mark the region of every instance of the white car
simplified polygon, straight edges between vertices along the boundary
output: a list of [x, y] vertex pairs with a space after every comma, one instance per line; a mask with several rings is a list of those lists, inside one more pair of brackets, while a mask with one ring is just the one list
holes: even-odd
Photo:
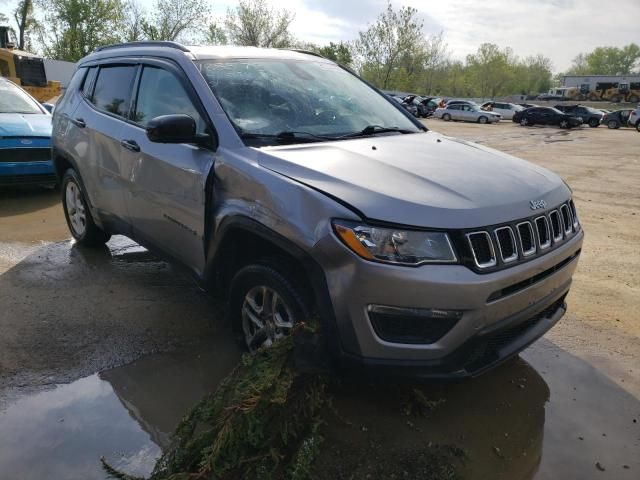
[[640, 131], [640, 104], [637, 108], [632, 111], [629, 117], [628, 121], [628, 125], [636, 128], [639, 133]]
[[454, 104], [452, 105], [448, 105], [444, 108], [439, 108], [435, 111], [434, 116], [446, 121], [455, 120], [481, 123], [482, 124], [499, 122], [501, 118], [500, 114], [483, 110], [478, 105], [460, 104]]
[[500, 114], [504, 119], [509, 120], [513, 118], [514, 114], [524, 109], [522, 106], [511, 103], [499, 102], [487, 102], [481, 105], [482, 109]]

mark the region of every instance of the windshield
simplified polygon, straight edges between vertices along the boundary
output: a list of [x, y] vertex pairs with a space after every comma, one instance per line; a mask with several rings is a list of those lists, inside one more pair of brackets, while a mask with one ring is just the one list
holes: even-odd
[[334, 64], [321, 61], [303, 61], [283, 59], [225, 59], [199, 62], [201, 72], [229, 118], [243, 138], [251, 143], [268, 144], [279, 143], [271, 137], [294, 132], [290, 139], [306, 136], [305, 141], [324, 141], [341, 137], [348, 138], [365, 131], [371, 134], [371, 127], [376, 127], [376, 132], [382, 132], [386, 129], [396, 129], [413, 133], [421, 131], [407, 117], [386, 99], [353, 75]]
[[5, 81], [0, 81], [0, 113], [12, 113], [35, 114], [41, 114], [43, 113], [38, 104], [33, 100], [23, 91], [12, 83]]

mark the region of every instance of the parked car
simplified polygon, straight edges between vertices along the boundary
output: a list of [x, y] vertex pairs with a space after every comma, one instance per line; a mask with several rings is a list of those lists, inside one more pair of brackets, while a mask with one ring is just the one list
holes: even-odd
[[556, 105], [554, 108], [568, 115], [580, 118], [584, 124], [588, 124], [590, 127], [595, 128], [599, 126], [604, 116], [603, 112], [593, 108], [581, 105]]
[[461, 121], [475, 122], [483, 124], [490, 123], [495, 123], [499, 122], [501, 118], [500, 114], [482, 110], [479, 106], [459, 103], [452, 104], [448, 104], [445, 108], [439, 108], [435, 111], [434, 116], [443, 120], [448, 121], [452, 120]]
[[628, 122], [629, 125], [635, 127], [638, 132], [640, 132], [640, 104], [637, 108], [632, 111], [629, 117]]
[[5, 78], [0, 77], [0, 185], [29, 184], [55, 184], [56, 178], [50, 151], [51, 123], [51, 116], [44, 107], [20, 87]]
[[537, 107], [540, 105], [534, 104], [524, 103], [520, 103], [516, 105], [518, 105], [524, 108], [524, 109], [529, 108]]
[[62, 183], [62, 206], [74, 240], [86, 246], [103, 244], [114, 234], [126, 235], [190, 270], [202, 286], [228, 295], [230, 323], [249, 350], [270, 346], [312, 315], [318, 320], [328, 352], [341, 362], [373, 367], [406, 375], [457, 377], [477, 375], [511, 357], [548, 331], [566, 312], [565, 301], [582, 247], [583, 234], [569, 188], [561, 178], [541, 167], [479, 145], [468, 144], [434, 133], [354, 74], [323, 58], [302, 52], [241, 47], [188, 47], [172, 42], [144, 42], [105, 47], [79, 61], [76, 72], [53, 114], [53, 147], [55, 166]]
[[431, 116], [439, 106], [440, 102], [443, 101], [441, 97], [426, 96], [422, 96], [422, 103], [426, 106], [430, 113]]
[[403, 99], [403, 104], [415, 106], [417, 114], [414, 116], [426, 118], [431, 114], [427, 106], [422, 103], [422, 98], [417, 95], [409, 95]]
[[609, 129], [617, 129], [623, 126], [628, 126], [629, 120], [632, 110], [628, 109], [624, 109], [606, 113], [604, 116], [601, 123], [606, 124]]
[[582, 124], [582, 120], [578, 118], [566, 114], [554, 108], [548, 107], [533, 107], [514, 114], [513, 121], [523, 126], [544, 125], [555, 125], [561, 128], [568, 128], [577, 127]]
[[484, 110], [489, 111], [500, 114], [502, 118], [507, 120], [511, 120], [516, 112], [523, 110], [523, 107], [512, 103], [500, 102], [495, 102], [492, 101], [483, 103], [480, 107]]
[[409, 113], [415, 117], [418, 117], [419, 115], [418, 111], [418, 107], [412, 103], [406, 102], [405, 103], [404, 98], [396, 96], [392, 96], [393, 99], [402, 105], [402, 107], [406, 109]]
[[445, 107], [447, 107], [451, 105], [464, 105], [477, 106], [479, 105], [475, 102], [466, 100], [450, 100], [445, 102]]

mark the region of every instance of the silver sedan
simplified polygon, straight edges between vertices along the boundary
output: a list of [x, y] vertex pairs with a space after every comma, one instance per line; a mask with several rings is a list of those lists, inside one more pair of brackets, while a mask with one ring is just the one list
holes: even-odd
[[496, 113], [483, 110], [478, 105], [456, 104], [449, 105], [444, 108], [438, 108], [433, 115], [437, 118], [440, 118], [446, 121], [455, 120], [481, 123], [482, 124], [498, 122], [502, 119], [501, 115]]

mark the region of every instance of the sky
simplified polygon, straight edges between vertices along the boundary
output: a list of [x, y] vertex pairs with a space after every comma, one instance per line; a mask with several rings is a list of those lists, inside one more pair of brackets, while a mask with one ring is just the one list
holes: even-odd
[[[640, 0], [394, 0], [394, 7], [409, 5], [417, 9], [424, 24], [425, 35], [443, 33], [452, 58], [462, 60], [482, 43], [489, 42], [511, 47], [517, 55], [523, 57], [540, 53], [552, 59], [555, 72], [568, 69], [574, 57], [582, 52], [587, 52], [598, 46], [623, 46], [631, 42], [640, 43]], [[386, 8], [386, 0], [273, 0], [272, 4], [295, 12], [295, 19], [291, 27], [295, 37], [322, 45], [331, 41], [352, 40]], [[223, 16], [228, 8], [236, 5], [238, 0], [211, 0], [214, 15]], [[16, 0], [0, 0], [0, 12], [8, 13]], [[137, 0], [150, 10], [156, 0]]]

